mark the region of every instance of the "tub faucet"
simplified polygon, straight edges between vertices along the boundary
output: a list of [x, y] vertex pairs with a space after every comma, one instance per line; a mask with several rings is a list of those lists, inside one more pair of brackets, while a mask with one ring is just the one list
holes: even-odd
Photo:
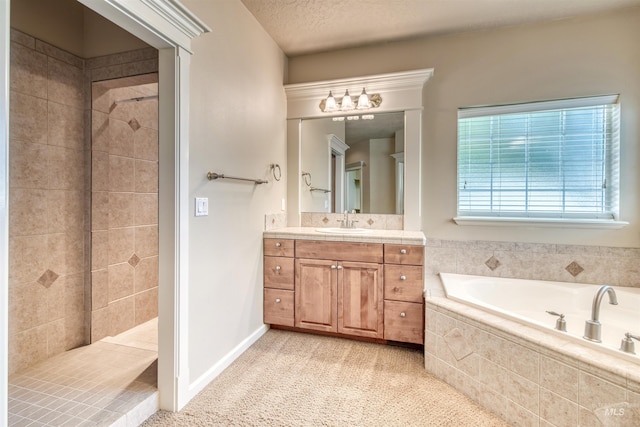
[[591, 320], [585, 321], [585, 332], [583, 338], [595, 342], [601, 342], [601, 324], [599, 321], [600, 304], [606, 292], [609, 297], [609, 303], [613, 305], [618, 305], [616, 293], [610, 285], [604, 285], [599, 288], [594, 297], [592, 305], [592, 309]]

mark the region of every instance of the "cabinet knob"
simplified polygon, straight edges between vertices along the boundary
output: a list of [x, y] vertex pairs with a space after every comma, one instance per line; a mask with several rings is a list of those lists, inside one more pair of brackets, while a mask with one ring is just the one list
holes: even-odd
[[275, 245], [277, 247], [281, 247], [281, 243], [280, 242], [276, 242]]
[[276, 272], [277, 271], [281, 270], [281, 266], [277, 265], [275, 268]]
[[401, 312], [400, 315], [401, 318], [405, 318], [406, 317], [406, 313], [405, 312]]
[[405, 249], [401, 249], [400, 252], [402, 254], [406, 254], [407, 252], [407, 250]]
[[337, 268], [336, 265], [331, 265], [331, 269], [336, 269]]
[[406, 276], [405, 275], [401, 275], [400, 278], [400, 280], [404, 281], [405, 279], [406, 281]]
[[343, 267], [339, 265], [338, 267], [337, 265], [337, 269], [339, 270], [342, 270], [343, 268]]
[[280, 298], [276, 298], [275, 301], [276, 303], [280, 303], [281, 301], [281, 299]]

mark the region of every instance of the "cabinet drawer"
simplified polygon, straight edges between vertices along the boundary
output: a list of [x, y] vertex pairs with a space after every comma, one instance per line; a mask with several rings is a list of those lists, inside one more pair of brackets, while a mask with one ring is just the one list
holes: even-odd
[[391, 300], [423, 303], [423, 267], [412, 265], [397, 265], [387, 264], [384, 268], [384, 298]]
[[417, 303], [392, 301], [384, 300], [384, 339], [388, 340], [420, 344], [424, 344], [424, 305]]
[[264, 286], [268, 288], [275, 288], [293, 290], [294, 288], [294, 258], [264, 256]]
[[294, 292], [286, 290], [264, 288], [264, 323], [288, 326], [294, 326]]
[[423, 265], [424, 255], [424, 246], [413, 245], [384, 244], [384, 261], [385, 263], [409, 265]]
[[375, 243], [338, 242], [328, 241], [319, 241], [297, 240], [295, 252], [297, 258], [318, 259], [328, 259], [340, 261], [366, 262], [379, 263], [383, 263], [383, 245]]
[[264, 255], [275, 256], [294, 257], [294, 240], [290, 239], [278, 239], [264, 238]]

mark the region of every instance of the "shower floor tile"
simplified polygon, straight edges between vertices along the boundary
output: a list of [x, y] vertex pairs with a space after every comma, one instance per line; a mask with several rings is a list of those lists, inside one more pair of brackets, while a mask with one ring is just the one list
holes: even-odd
[[31, 368], [9, 377], [9, 426], [94, 426], [135, 425], [134, 420], [145, 419], [158, 410], [157, 375], [157, 318], [115, 337], [108, 337], [101, 341], [57, 355]]

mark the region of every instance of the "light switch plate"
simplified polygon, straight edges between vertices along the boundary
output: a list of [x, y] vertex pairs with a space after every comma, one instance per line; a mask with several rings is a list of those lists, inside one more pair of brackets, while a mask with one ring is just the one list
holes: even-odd
[[207, 216], [208, 214], [208, 198], [195, 198], [195, 215], [196, 217], [201, 216]]

